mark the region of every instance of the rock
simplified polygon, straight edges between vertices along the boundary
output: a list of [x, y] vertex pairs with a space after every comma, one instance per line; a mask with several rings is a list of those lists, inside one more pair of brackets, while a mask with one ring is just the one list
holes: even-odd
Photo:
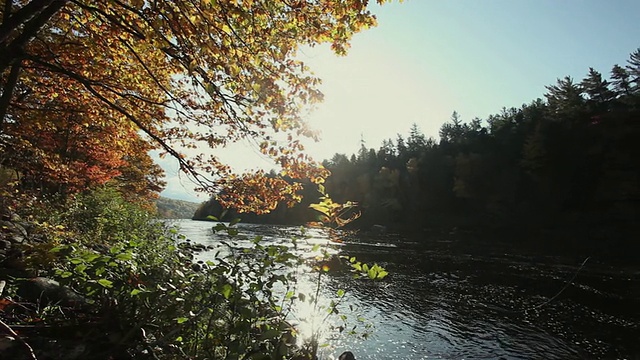
[[12, 243], [8, 240], [2, 239], [0, 239], [0, 264], [4, 262], [11, 248]]
[[345, 351], [339, 356], [338, 360], [355, 360], [355, 358], [352, 352], [348, 351]]
[[28, 233], [24, 226], [23, 226], [18, 223], [10, 221], [0, 221], [0, 229], [1, 233], [0, 237], [5, 240], [11, 241], [13, 243], [21, 243], [28, 237]]
[[62, 306], [73, 307], [81, 307], [88, 304], [87, 300], [83, 297], [70, 289], [59, 284], [57, 281], [42, 277], [36, 277], [19, 283], [17, 291], [17, 295], [29, 302], [37, 304], [42, 308], [50, 304], [58, 304]]

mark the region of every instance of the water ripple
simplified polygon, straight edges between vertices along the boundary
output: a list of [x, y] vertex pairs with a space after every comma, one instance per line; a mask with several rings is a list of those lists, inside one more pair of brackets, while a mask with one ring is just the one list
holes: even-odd
[[[381, 263], [391, 273], [384, 284], [353, 280], [348, 272], [335, 272], [324, 281], [321, 294], [328, 299], [339, 287], [348, 290], [344, 306], [351, 306], [373, 326], [373, 335], [367, 340], [357, 337], [330, 338], [329, 347], [323, 349], [322, 358], [331, 359], [345, 349], [353, 351], [359, 360], [428, 359], [589, 359], [632, 358], [640, 353], [639, 339], [640, 273], [616, 270], [594, 261], [569, 284], [580, 262], [550, 256], [511, 254], [503, 248], [486, 246], [479, 250], [464, 246], [455, 241], [436, 239], [423, 245], [388, 236], [384, 239], [377, 237], [345, 237], [343, 243], [334, 247], [335, 254], [345, 252], [361, 261]], [[288, 238], [299, 233], [299, 228], [256, 225], [246, 225], [244, 230], [264, 236], [265, 241], [286, 245]], [[182, 230], [193, 240], [210, 246], [220, 241], [201, 224], [185, 223]], [[308, 229], [307, 234], [309, 238], [299, 243], [304, 252], [315, 244], [327, 242], [327, 234], [319, 229]]]

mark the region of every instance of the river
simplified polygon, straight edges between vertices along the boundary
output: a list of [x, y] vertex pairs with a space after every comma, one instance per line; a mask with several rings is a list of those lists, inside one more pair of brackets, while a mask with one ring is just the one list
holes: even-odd
[[[415, 240], [391, 234], [345, 235], [342, 243], [331, 245], [330, 254], [354, 256], [360, 261], [381, 264], [391, 273], [388, 277], [378, 282], [354, 279], [347, 270], [331, 270], [322, 278], [321, 297], [327, 302], [339, 288], [347, 292], [340, 308], [353, 308], [352, 318], [362, 317], [366, 320], [361, 323], [354, 319], [360, 335], [336, 337], [327, 332], [321, 341], [329, 345], [321, 349], [321, 359], [331, 359], [344, 350], [352, 350], [358, 360], [415, 359], [640, 359], [640, 267], [623, 267], [612, 265], [594, 255], [590, 257], [544, 255], [533, 251], [516, 251], [507, 244], [500, 245], [466, 236], [423, 236]], [[241, 234], [264, 236], [264, 241], [285, 244], [300, 231], [298, 227], [238, 224]], [[213, 223], [183, 220], [178, 222], [181, 232], [192, 241], [215, 247], [220, 238], [211, 231]], [[300, 253], [308, 255], [313, 244], [326, 244], [329, 238], [324, 230], [311, 229]], [[316, 274], [302, 273], [299, 280], [300, 288], [313, 291]], [[369, 338], [361, 338], [365, 324], [371, 325]], [[211, 259], [215, 254], [211, 251], [198, 255], [202, 259]], [[311, 310], [299, 309], [299, 319], [309, 319], [301, 313]], [[301, 323], [302, 334], [308, 324]]]

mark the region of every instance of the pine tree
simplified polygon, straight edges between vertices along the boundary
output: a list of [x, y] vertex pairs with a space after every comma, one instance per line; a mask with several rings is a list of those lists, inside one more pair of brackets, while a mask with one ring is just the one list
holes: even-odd
[[631, 91], [630, 75], [628, 71], [624, 68], [616, 64], [612, 67], [611, 74], [612, 83], [614, 87], [614, 91], [616, 92], [618, 96], [630, 95]]
[[423, 150], [426, 146], [426, 139], [424, 135], [420, 130], [417, 124], [413, 123], [410, 130], [410, 134], [407, 140], [407, 144], [408, 150], [412, 155], [416, 155]]
[[626, 66], [627, 72], [629, 75], [629, 80], [631, 89], [630, 90], [634, 93], [640, 93], [640, 47], [634, 52], [630, 54], [630, 58], [627, 61], [628, 65]]
[[577, 115], [584, 102], [582, 95], [582, 90], [580, 86], [574, 83], [573, 79], [569, 76], [565, 76], [564, 78], [558, 79], [556, 85], [545, 86], [548, 92], [545, 96], [551, 111], [562, 118], [575, 118]]
[[407, 149], [404, 138], [399, 134], [397, 136], [396, 143], [396, 147], [398, 156], [401, 157], [405, 155], [407, 151]]
[[365, 162], [367, 157], [367, 153], [368, 151], [366, 145], [366, 143], [364, 139], [363, 134], [361, 134], [360, 144], [360, 148], [358, 152], [358, 161], [361, 162]]
[[593, 110], [602, 111], [607, 110], [609, 102], [615, 98], [615, 93], [609, 89], [609, 82], [603, 79], [601, 74], [590, 66], [589, 73], [585, 79], [580, 84], [583, 90], [589, 97], [588, 103], [592, 106]]
[[441, 141], [447, 142], [451, 142], [455, 143], [461, 141], [464, 133], [464, 129], [462, 125], [462, 121], [457, 111], [453, 111], [451, 117], [450, 122], [444, 123], [441, 127], [439, 132]]

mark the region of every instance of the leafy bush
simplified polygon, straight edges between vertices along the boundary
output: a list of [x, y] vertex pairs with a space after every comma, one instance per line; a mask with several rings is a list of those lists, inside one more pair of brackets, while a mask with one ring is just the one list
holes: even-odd
[[[56, 325], [91, 324], [90, 329], [82, 335], [94, 339], [90, 351], [92, 357], [101, 352], [106, 356], [139, 357], [145, 354], [155, 358], [228, 359], [311, 359], [317, 350], [317, 337], [306, 347], [296, 346], [296, 331], [288, 321], [297, 302], [317, 303], [317, 296], [299, 293], [296, 288], [296, 271], [304, 261], [287, 246], [263, 243], [260, 236], [252, 239], [250, 248], [240, 249], [227, 242], [228, 255], [219, 257], [213, 262], [199, 264], [194, 261], [193, 246], [176, 230], [155, 219], [146, 211], [126, 201], [114, 190], [105, 189], [77, 197], [62, 210], [50, 209], [39, 223], [40, 229], [48, 234], [48, 243], [28, 248], [27, 262], [41, 276], [53, 278], [81, 295], [86, 300], [78, 308], [71, 309], [55, 304], [38, 309], [38, 321]], [[387, 273], [377, 266], [369, 267], [350, 258], [353, 268], [370, 278], [382, 278]], [[225, 233], [232, 239], [240, 236], [233, 222], [229, 225], [218, 223], [212, 230]], [[328, 315], [340, 313], [336, 310], [345, 291], [339, 290], [337, 299], [324, 309]], [[316, 267], [319, 285], [324, 272], [321, 267]]]

